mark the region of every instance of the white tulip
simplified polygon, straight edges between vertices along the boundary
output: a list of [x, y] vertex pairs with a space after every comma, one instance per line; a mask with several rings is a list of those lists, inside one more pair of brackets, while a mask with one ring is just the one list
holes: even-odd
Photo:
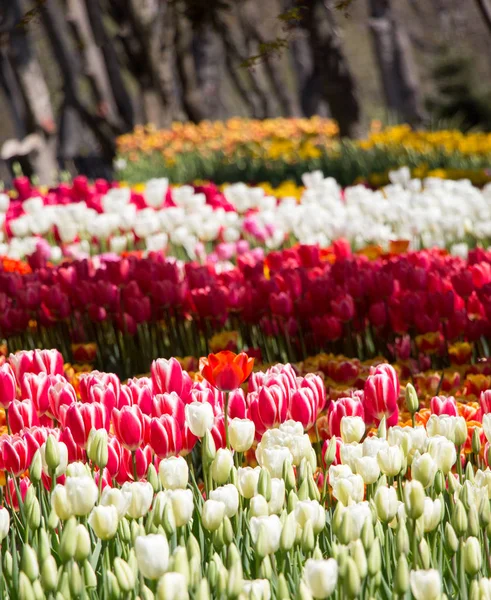
[[373, 457], [369, 456], [359, 457], [355, 459], [355, 465], [356, 473], [362, 477], [365, 484], [371, 484], [375, 483], [378, 479], [380, 475], [380, 468], [377, 459]]
[[123, 518], [127, 512], [132, 499], [132, 494], [128, 487], [122, 489], [106, 486], [103, 490], [101, 495], [100, 504], [104, 506], [114, 506], [117, 511], [119, 519]]
[[98, 489], [96, 484], [92, 477], [67, 477], [64, 485], [66, 492], [67, 501], [70, 507], [70, 512], [76, 516], [85, 516], [89, 514], [97, 501], [98, 495]]
[[239, 491], [244, 498], [249, 499], [256, 495], [259, 477], [262, 468], [258, 467], [253, 468], [251, 467], [239, 467], [237, 475], [238, 483], [238, 487]]
[[424, 523], [424, 530], [426, 533], [435, 530], [442, 518], [443, 505], [440, 499], [438, 498], [434, 500], [428, 497], [425, 497], [424, 504], [424, 511], [423, 515]]
[[304, 579], [313, 597], [317, 600], [322, 600], [330, 596], [334, 591], [337, 585], [338, 577], [338, 565], [336, 559], [331, 558], [324, 560], [308, 559], [305, 564], [304, 571]]
[[428, 451], [429, 453], [436, 463], [438, 468], [442, 470], [445, 475], [451, 470], [457, 459], [455, 444], [443, 436], [435, 436], [428, 438]]
[[410, 574], [410, 587], [415, 600], [437, 600], [441, 597], [442, 589], [442, 585], [440, 573], [435, 569], [430, 569], [428, 570], [413, 570]]
[[205, 501], [202, 510], [202, 516], [201, 516], [203, 527], [209, 531], [214, 531], [219, 528], [225, 516], [226, 507], [224, 503], [217, 500], [209, 499]]
[[10, 515], [8, 509], [2, 506], [0, 509], [0, 541], [6, 538], [9, 532], [10, 526]]
[[225, 506], [225, 515], [230, 518], [236, 515], [239, 507], [239, 494], [235, 485], [231, 484], [228, 484], [211, 491], [209, 495], [210, 499], [222, 502]]
[[167, 496], [171, 503], [177, 528], [185, 525], [191, 521], [194, 509], [194, 503], [193, 494], [190, 489], [175, 489], [166, 491]]
[[245, 452], [250, 449], [254, 441], [255, 431], [255, 425], [252, 420], [246, 419], [234, 418], [229, 421], [229, 438], [231, 447], [237, 452]]
[[169, 562], [169, 547], [167, 539], [164, 535], [158, 534], [149, 534], [149, 535], [137, 537], [135, 541], [135, 551], [139, 570], [145, 578], [153, 580], [158, 579], [166, 572]]
[[348, 477], [336, 479], [332, 485], [333, 496], [344, 505], [348, 505], [350, 501], [361, 502], [364, 496], [364, 483], [363, 478], [359, 475], [349, 475]]
[[152, 503], [154, 492], [151, 484], [147, 482], [125, 482], [122, 487], [122, 493], [131, 493], [131, 499], [127, 511], [127, 516], [128, 516], [134, 519], [138, 519], [146, 515], [150, 509]]
[[400, 447], [396, 446], [389, 446], [389, 447], [379, 450], [377, 457], [380, 469], [385, 475], [394, 477], [400, 473], [402, 466], [403, 455]]
[[179, 457], [171, 457], [161, 460], [159, 467], [159, 477], [164, 489], [173, 489], [186, 488], [188, 483], [189, 471], [188, 465], [186, 461], [183, 457], [177, 456]]
[[282, 510], [284, 505], [285, 499], [285, 482], [283, 479], [273, 478], [271, 480], [271, 498], [268, 505], [269, 514], [279, 514]]
[[358, 443], [362, 438], [365, 433], [366, 426], [363, 418], [355, 416], [344, 416], [341, 420], [340, 426], [342, 439], [345, 444], [354, 442]]
[[199, 402], [195, 401], [186, 405], [185, 408], [186, 421], [192, 434], [200, 438], [204, 436], [207, 430], [212, 430], [214, 423], [214, 416], [212, 406], [207, 402]]
[[265, 555], [274, 553], [278, 550], [279, 546], [282, 527], [281, 521], [277, 515], [269, 515], [271, 516], [252, 517], [250, 520], [250, 527], [252, 539], [256, 545], [259, 539], [262, 544], [261, 553]]
[[253, 598], [259, 600], [270, 600], [271, 596], [271, 588], [269, 580], [265, 579], [257, 579], [255, 580], [243, 581], [243, 591], [246, 598]]
[[324, 528], [326, 524], [326, 517], [325, 510], [316, 500], [303, 500], [296, 503], [294, 511], [296, 522], [303, 528], [308, 521], [312, 523], [314, 533], [320, 533]]
[[163, 575], [158, 584], [157, 589], [157, 600], [188, 600], [189, 596], [186, 578], [182, 573], [176, 572], [168, 572]]
[[88, 522], [94, 531], [97, 537], [103, 540], [107, 540], [113, 538], [117, 531], [119, 520], [118, 512], [115, 506], [111, 505], [108, 506], [100, 505], [95, 507], [94, 507], [89, 516]]

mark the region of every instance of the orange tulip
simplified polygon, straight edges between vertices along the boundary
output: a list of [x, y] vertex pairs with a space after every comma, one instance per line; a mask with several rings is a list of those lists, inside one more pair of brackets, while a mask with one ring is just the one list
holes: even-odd
[[222, 391], [231, 391], [237, 389], [248, 377], [252, 371], [254, 363], [254, 358], [249, 358], [246, 353], [236, 354], [230, 351], [222, 351], [215, 354], [209, 354], [207, 358], [200, 358], [200, 371], [203, 377], [213, 386]]

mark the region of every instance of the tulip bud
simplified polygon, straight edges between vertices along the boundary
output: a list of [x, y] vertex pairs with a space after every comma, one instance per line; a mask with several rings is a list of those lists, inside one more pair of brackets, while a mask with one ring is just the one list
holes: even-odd
[[153, 489], [154, 493], [158, 493], [161, 489], [159, 477], [157, 471], [155, 467], [152, 463], [148, 466], [147, 475], [147, 480], [151, 485]]
[[210, 587], [207, 579], [203, 577], [199, 583], [197, 591], [195, 596], [196, 600], [211, 600], [210, 589]]
[[11, 553], [8, 551], [4, 553], [3, 562], [3, 572], [10, 581], [12, 579], [13, 569], [13, 559]]
[[76, 562], [72, 562], [69, 568], [69, 587], [72, 597], [78, 598], [82, 592], [83, 586], [83, 582], [82, 577], [79, 566]]
[[89, 434], [87, 445], [87, 455], [94, 465], [96, 465], [101, 470], [105, 468], [108, 462], [108, 432], [104, 429], [97, 429], [99, 430], [92, 429]]
[[404, 501], [406, 512], [409, 518], [416, 520], [423, 514], [424, 510], [425, 491], [422, 485], [418, 480], [413, 480], [406, 483], [404, 489]]
[[39, 483], [41, 481], [42, 473], [42, 458], [40, 449], [38, 448], [34, 454], [31, 463], [29, 467], [29, 477], [32, 483], [35, 484]]
[[410, 543], [408, 531], [404, 521], [400, 519], [398, 526], [396, 536], [396, 546], [397, 554], [399, 555], [403, 554], [407, 555], [409, 553]]
[[271, 480], [271, 476], [268, 470], [262, 467], [259, 477], [258, 484], [258, 494], [263, 495], [268, 503], [271, 499], [272, 487]]
[[218, 577], [218, 572], [217, 565], [215, 561], [211, 561], [208, 565], [207, 575], [210, 586], [213, 589], [215, 589], [217, 585]]
[[38, 529], [40, 525], [41, 519], [41, 510], [39, 502], [36, 496], [31, 497], [28, 502], [26, 502], [24, 506], [25, 510], [25, 515], [29, 529], [34, 531]]
[[409, 569], [407, 559], [404, 553], [399, 556], [396, 568], [396, 571], [394, 583], [394, 590], [398, 596], [404, 596], [409, 589]]
[[419, 555], [419, 560], [422, 568], [426, 570], [430, 568], [431, 557], [430, 556], [430, 550], [427, 542], [424, 536], [419, 543], [418, 547]]
[[341, 544], [346, 545], [353, 539], [353, 519], [351, 515], [348, 511], [345, 511], [342, 516], [340, 526], [338, 531], [337, 536]]
[[360, 539], [354, 541], [351, 547], [351, 555], [357, 566], [360, 577], [362, 580], [366, 577], [368, 570], [368, 563], [366, 554], [362, 543]]
[[290, 512], [287, 517], [283, 526], [280, 538], [280, 547], [284, 552], [288, 552], [293, 546], [296, 538], [297, 524], [294, 513]]
[[201, 553], [200, 546], [195, 536], [190, 532], [186, 545], [188, 556], [190, 560], [195, 556], [201, 560]]
[[35, 600], [34, 592], [32, 586], [31, 582], [28, 577], [24, 572], [20, 572], [19, 578], [19, 582], [18, 595], [19, 600]]
[[479, 520], [482, 528], [486, 528], [491, 521], [491, 509], [489, 501], [485, 498], [480, 504], [479, 509]]
[[438, 469], [435, 475], [434, 484], [434, 489], [436, 494], [438, 495], [442, 493], [445, 488], [445, 477], [441, 469]]
[[124, 592], [129, 592], [133, 590], [136, 583], [135, 576], [133, 571], [126, 561], [118, 557], [113, 560], [113, 567], [114, 573], [117, 579], [120, 589]]
[[445, 525], [445, 531], [444, 542], [445, 548], [448, 554], [452, 556], [457, 552], [459, 545], [458, 537], [454, 529], [448, 521]]
[[327, 471], [334, 461], [336, 456], [337, 444], [336, 438], [332, 437], [330, 440], [324, 453], [324, 461], [326, 465], [326, 469]]
[[229, 571], [229, 575], [227, 585], [227, 594], [228, 598], [237, 598], [242, 590], [243, 584], [243, 574], [242, 565], [240, 561], [236, 561], [232, 566]]
[[291, 490], [289, 494], [288, 493], [287, 508], [288, 512], [292, 512], [295, 508], [296, 504], [298, 503], [299, 499], [297, 495], [294, 491], [295, 490]]
[[469, 600], [481, 600], [481, 596], [479, 588], [479, 583], [475, 579], [470, 582], [469, 593]]
[[472, 440], [471, 445], [472, 451], [475, 455], [479, 455], [481, 450], [481, 443], [480, 432], [479, 428], [475, 427], [473, 431]]
[[300, 581], [295, 599], [296, 600], [313, 600], [313, 597], [310, 591], [306, 585], [303, 581]]
[[[475, 505], [470, 505], [468, 512], [468, 522], [467, 535], [477, 537], [479, 536], [480, 527], [479, 516], [478, 511]], [[487, 501], [488, 507], [489, 505], [489, 501]]]
[[24, 545], [23, 548], [20, 568], [27, 576], [31, 582], [38, 578], [39, 574], [39, 567], [36, 554], [33, 548], [29, 545]]
[[84, 584], [87, 589], [93, 589], [97, 587], [97, 579], [96, 575], [92, 566], [87, 559], [84, 563], [83, 568], [84, 580]]
[[91, 544], [89, 532], [85, 526], [79, 523], [76, 528], [76, 542], [75, 559], [81, 562], [85, 560], [90, 555], [91, 551]]
[[458, 537], [464, 536], [467, 531], [468, 525], [468, 520], [466, 510], [463, 504], [460, 500], [457, 500], [456, 504], [455, 504], [451, 520], [451, 523]]
[[307, 478], [304, 478], [301, 483], [298, 490], [298, 496], [299, 500], [305, 500], [309, 499], [309, 487]]
[[218, 449], [211, 465], [211, 472], [213, 480], [219, 485], [221, 485], [227, 482], [229, 478], [230, 472], [233, 466], [233, 457], [229, 449], [220, 448]]
[[464, 566], [466, 573], [472, 576], [476, 575], [480, 571], [482, 564], [482, 557], [481, 546], [478, 539], [472, 536], [465, 541], [463, 548], [463, 554]]
[[55, 510], [51, 510], [48, 520], [48, 528], [54, 531], [54, 530], [58, 528], [59, 524], [59, 519], [57, 514]]
[[454, 477], [452, 473], [449, 473], [447, 480], [448, 482], [448, 491], [451, 496], [455, 495], [458, 491], [460, 499], [462, 500], [462, 496], [460, 494], [461, 489], [462, 491], [462, 486], [461, 486], [457, 477]]
[[44, 559], [44, 560], [41, 564], [41, 579], [42, 585], [45, 591], [49, 593], [56, 589], [58, 581], [58, 570], [57, 566], [56, 561], [53, 556], [50, 555]]
[[473, 483], [475, 482], [474, 469], [474, 468], [471, 462], [466, 463], [465, 472], [465, 480], [470, 482]]
[[65, 563], [74, 558], [77, 547], [77, 520], [72, 516], [65, 524], [61, 538], [59, 552], [60, 557], [63, 563]]
[[277, 588], [277, 600], [290, 600], [291, 596], [289, 588], [285, 577], [283, 573], [280, 573], [278, 577]]
[[209, 499], [205, 501], [202, 510], [202, 523], [205, 529], [209, 531], [215, 531], [221, 524], [225, 515], [225, 504], [222, 502]]
[[383, 439], [387, 439], [387, 430], [386, 419], [385, 415], [384, 415], [379, 424], [377, 431], [377, 435], [378, 437]]
[[176, 524], [173, 509], [171, 503], [167, 502], [164, 506], [163, 514], [162, 519], [162, 525], [167, 536], [170, 537], [175, 533], [176, 529]]
[[227, 546], [233, 542], [234, 538], [234, 533], [231, 521], [229, 517], [225, 516], [223, 523], [223, 536], [224, 544]]
[[128, 545], [132, 540], [132, 533], [130, 523], [127, 518], [123, 518], [120, 522], [118, 527], [119, 531], [119, 534], [124, 542]]
[[111, 600], [117, 600], [121, 597], [121, 593], [117, 579], [115, 575], [111, 571], [107, 571], [106, 574], [109, 591], [109, 596]]
[[363, 544], [365, 551], [368, 552], [372, 546], [375, 538], [375, 534], [373, 524], [371, 520], [366, 520], [362, 527], [361, 534], [361, 540]]
[[313, 475], [309, 475], [306, 480], [308, 484], [308, 485], [309, 498], [316, 501], [320, 502], [321, 498], [319, 489], [314, 480]]
[[227, 551], [227, 568], [230, 569], [233, 564], [237, 561], [241, 561], [241, 556], [239, 551], [237, 547], [234, 543], [231, 543], [228, 548]]
[[301, 547], [304, 554], [312, 552], [315, 546], [315, 538], [312, 523], [310, 520], [305, 523], [303, 529], [301, 541]]
[[[343, 577], [344, 583], [344, 588], [346, 596], [351, 599], [356, 597], [360, 593], [361, 587], [361, 582], [359, 573], [355, 563], [352, 558], [348, 558], [346, 564], [346, 569]], [[370, 573], [370, 557], [368, 567]]]
[[203, 455], [203, 460], [206, 466], [210, 465], [215, 457], [216, 453], [216, 446], [212, 435], [207, 429], [202, 439]]
[[406, 384], [405, 392], [405, 396], [406, 406], [408, 411], [411, 415], [417, 412], [419, 408], [419, 401], [416, 390], [410, 382]]
[[285, 487], [288, 492], [296, 489], [296, 483], [294, 471], [293, 466], [290, 461], [284, 460], [283, 467], [282, 478], [285, 483]]
[[60, 451], [57, 441], [51, 433], [46, 440], [45, 454], [45, 458], [49, 473], [55, 473], [57, 468], [60, 464]]
[[272, 567], [271, 561], [269, 555], [265, 556], [260, 565], [259, 572], [259, 576], [261, 579], [265, 579], [270, 580], [272, 577], [273, 572]]
[[368, 556], [368, 572], [370, 576], [374, 576], [381, 568], [382, 563], [380, 543], [379, 539], [375, 539], [373, 544], [369, 551]]

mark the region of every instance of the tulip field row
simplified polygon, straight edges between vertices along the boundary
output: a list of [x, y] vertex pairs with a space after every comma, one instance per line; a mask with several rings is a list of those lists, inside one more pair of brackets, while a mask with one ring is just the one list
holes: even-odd
[[153, 179], [133, 188], [100, 180], [91, 185], [84, 176], [75, 178], [72, 184], [61, 184], [51, 189], [35, 188], [27, 178], [16, 178], [14, 192], [0, 194], [0, 221], [3, 226], [0, 254], [21, 260], [35, 253], [52, 262], [107, 253], [118, 255], [130, 251], [162, 251], [179, 259], [215, 262], [234, 258], [250, 249], [278, 250], [296, 243], [327, 246], [341, 237], [347, 239], [355, 251], [375, 244], [387, 249], [394, 240], [406, 240], [413, 250], [438, 246], [462, 253], [478, 244], [487, 247], [491, 242], [491, 183], [480, 189], [464, 179], [457, 181], [432, 177], [424, 179], [411, 178], [409, 169], [403, 168], [390, 173], [391, 184], [376, 190], [360, 185], [342, 189], [334, 179], [324, 177], [320, 171], [302, 174], [303, 188], [288, 182], [276, 189], [268, 185], [250, 187], [241, 182], [220, 187], [213, 184], [170, 186], [167, 178]]
[[287, 179], [300, 183], [305, 172], [319, 169], [345, 186], [361, 181], [380, 184], [387, 181], [388, 171], [407, 165], [420, 177], [430, 172], [443, 173], [452, 178], [470, 177], [478, 185], [490, 180], [491, 134], [481, 132], [463, 133], [457, 130], [413, 131], [407, 124], [383, 129], [379, 122], [374, 122], [367, 138], [363, 140], [339, 139], [337, 125], [330, 120], [314, 117], [310, 119], [272, 119], [260, 121], [237, 118], [224, 122], [176, 123], [166, 130], [141, 127], [118, 139], [118, 158], [116, 162], [120, 178], [135, 183], [157, 177], [169, 177], [172, 181], [187, 183], [194, 180], [210, 180], [218, 183], [267, 181], [276, 185]]
[[443, 598], [490, 598], [491, 568], [488, 537], [491, 532], [491, 451], [491, 367], [487, 361], [415, 373], [409, 359], [400, 358], [395, 367], [379, 361], [363, 362], [322, 355], [295, 365], [281, 364], [259, 371], [249, 356], [225, 351], [201, 359], [198, 373], [187, 372], [175, 358], [154, 360], [148, 376], [122, 381], [114, 374], [88, 370], [76, 374], [56, 349], [13, 353], [0, 368], [0, 397], [6, 431], [0, 439], [0, 466], [4, 474], [3, 505], [0, 509], [1, 566], [0, 585], [3, 598], [107, 598], [178, 599], [237, 598], [244, 599], [409, 598], [432, 600]]

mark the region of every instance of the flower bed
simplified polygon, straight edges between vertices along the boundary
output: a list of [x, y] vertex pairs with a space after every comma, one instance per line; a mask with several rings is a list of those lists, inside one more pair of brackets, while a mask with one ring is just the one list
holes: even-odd
[[118, 143], [119, 157], [116, 164], [120, 169], [120, 178], [134, 183], [155, 177], [169, 177], [172, 181], [186, 183], [198, 179], [208, 179], [218, 183], [267, 181], [275, 185], [289, 178], [300, 184], [303, 173], [317, 169], [334, 178], [343, 186], [350, 185], [361, 179], [382, 183], [389, 170], [406, 165], [421, 172], [437, 170], [467, 171], [477, 184], [488, 181], [491, 150], [491, 133], [474, 133], [464, 134], [458, 131], [413, 131], [406, 125], [391, 127], [381, 131], [379, 126], [374, 127], [366, 139], [360, 141], [340, 140], [337, 136], [337, 128], [330, 120], [314, 119], [280, 119], [269, 121], [252, 121], [236, 119], [224, 123], [174, 124], [170, 130], [158, 131], [140, 128], [133, 133], [121, 137]]
[[[300, 598], [390, 597], [411, 593], [415, 599], [459, 597], [464, 589], [480, 599], [489, 592], [488, 536], [490, 508], [489, 440], [491, 436], [490, 392], [474, 387], [480, 401], [446, 395], [431, 397], [420, 378], [414, 388], [387, 364], [353, 365], [361, 371], [347, 379], [357, 382], [334, 397], [321, 376], [284, 364], [251, 373], [253, 359], [225, 351], [201, 360], [200, 375], [189, 376], [175, 359], [154, 361], [150, 376], [121, 383], [115, 375], [93, 371], [74, 377], [66, 371], [58, 351], [38, 351], [13, 354], [0, 369], [1, 403], [10, 432], [0, 438], [0, 465], [5, 474], [4, 505], [0, 509], [0, 535], [3, 551], [0, 584], [3, 595], [22, 598], [53, 594], [119, 598], [134, 593], [143, 598], [288, 598], [300, 594]], [[330, 365], [331, 374], [346, 378], [346, 358], [316, 357], [306, 369]], [[490, 365], [460, 367], [469, 379], [479, 371], [489, 379]], [[461, 384], [453, 377], [452, 391]]]
[[277, 188], [267, 185], [251, 187], [241, 183], [224, 186], [220, 189], [212, 184], [171, 187], [166, 179], [153, 180], [134, 188], [112, 185], [100, 179], [91, 185], [84, 177], [76, 177], [72, 185], [62, 184], [50, 190], [35, 189], [25, 178], [15, 180], [16, 193], [2, 195], [0, 204], [4, 215], [4, 243], [0, 245], [0, 253], [16, 260], [35, 253], [54, 263], [66, 258], [84, 258], [106, 252], [120, 254], [129, 251], [162, 251], [177, 258], [215, 261], [232, 258], [252, 247], [282, 249], [295, 243], [318, 244], [323, 248], [341, 237], [347, 239], [355, 250], [374, 243], [388, 249], [392, 240], [408, 240], [411, 249], [436, 246], [452, 248], [461, 253], [477, 244], [487, 246], [491, 241], [491, 185], [479, 189], [465, 180], [453, 181], [436, 178], [411, 179], [408, 168], [389, 173], [392, 183], [376, 191], [360, 185], [342, 189], [333, 179], [325, 178], [320, 172], [304, 173], [302, 188], [287, 182]]

